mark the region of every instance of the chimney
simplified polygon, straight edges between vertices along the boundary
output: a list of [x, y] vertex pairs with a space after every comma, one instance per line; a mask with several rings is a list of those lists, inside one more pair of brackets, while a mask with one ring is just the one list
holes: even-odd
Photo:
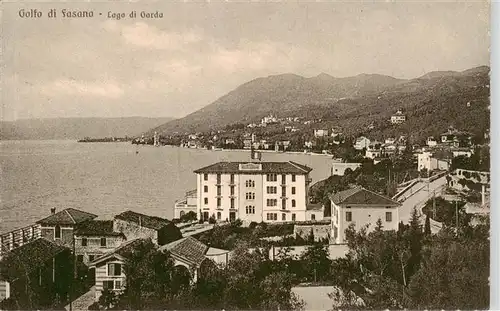
[[54, 215], [56, 211], [56, 208], [55, 207], [50, 209], [51, 213], [51, 215]]

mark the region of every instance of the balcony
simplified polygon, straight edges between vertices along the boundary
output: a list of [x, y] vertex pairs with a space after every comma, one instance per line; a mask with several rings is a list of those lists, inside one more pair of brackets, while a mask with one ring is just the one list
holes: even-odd
[[230, 194], [229, 197], [231, 198], [235, 198], [238, 197], [234, 194]]

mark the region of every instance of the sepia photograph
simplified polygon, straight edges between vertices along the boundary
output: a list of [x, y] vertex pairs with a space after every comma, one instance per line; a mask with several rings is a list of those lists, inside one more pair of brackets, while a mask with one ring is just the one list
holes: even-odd
[[490, 273], [490, 43], [491, 3], [487, 1], [294, 1], [205, 1], [6, 1], [0, 4], [1, 69], [0, 150], [0, 310], [488, 310], [493, 294]]

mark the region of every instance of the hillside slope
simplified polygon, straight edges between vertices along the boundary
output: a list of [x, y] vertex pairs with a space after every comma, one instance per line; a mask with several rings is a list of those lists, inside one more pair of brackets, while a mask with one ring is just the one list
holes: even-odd
[[204, 131], [214, 128], [218, 128], [237, 122], [254, 122], [271, 113], [281, 115], [295, 115], [296, 111], [315, 105], [326, 106], [343, 98], [362, 95], [375, 94], [385, 87], [396, 85], [404, 81], [399, 79], [380, 75], [362, 75], [345, 78], [335, 78], [325, 74], [321, 74], [312, 78], [306, 78], [292, 74], [284, 74], [256, 79], [244, 84], [220, 98], [213, 103], [181, 119], [173, 121], [152, 130], [147, 134], [157, 131], [162, 133]]
[[13, 121], [4, 121], [0, 122], [0, 139], [5, 140], [31, 140], [64, 139], [80, 139], [86, 137], [100, 138], [105, 137], [114, 137], [135, 136], [153, 127], [163, 124], [172, 120], [171, 118], [124, 117], [126, 118], [64, 118], [42, 119], [28, 119]]
[[[165, 124], [151, 130], [148, 134], [157, 131], [166, 135], [176, 133], [203, 131], [220, 128], [226, 125], [238, 122], [255, 122], [269, 113], [274, 113], [280, 117], [293, 116], [324, 119], [323, 126], [341, 126], [347, 135], [358, 135], [362, 133], [379, 138], [386, 136], [407, 135], [418, 141], [424, 137], [441, 133], [451, 125], [481, 135], [489, 126], [489, 67], [483, 66], [459, 72], [448, 71], [442, 72], [432, 72], [416, 79], [402, 80], [380, 75], [363, 75], [347, 78], [335, 78], [325, 74], [310, 78], [289, 74], [256, 79], [241, 86], [202, 109], [185, 117]], [[391, 125], [388, 121], [390, 117], [397, 109], [403, 109], [408, 118], [407, 122], [401, 125]], [[372, 122], [375, 127], [369, 131], [368, 127]]]

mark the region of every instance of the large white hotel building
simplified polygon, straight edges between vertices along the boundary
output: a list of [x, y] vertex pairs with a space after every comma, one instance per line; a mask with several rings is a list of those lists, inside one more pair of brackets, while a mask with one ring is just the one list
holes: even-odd
[[273, 222], [319, 220], [322, 216], [322, 211], [314, 211], [308, 210], [308, 189], [311, 182], [309, 175], [312, 169], [304, 165], [290, 161], [286, 162], [219, 162], [194, 171], [197, 175], [197, 208], [199, 217], [206, 221], [212, 216], [218, 221], [233, 221], [238, 218], [246, 223], [253, 222]]

